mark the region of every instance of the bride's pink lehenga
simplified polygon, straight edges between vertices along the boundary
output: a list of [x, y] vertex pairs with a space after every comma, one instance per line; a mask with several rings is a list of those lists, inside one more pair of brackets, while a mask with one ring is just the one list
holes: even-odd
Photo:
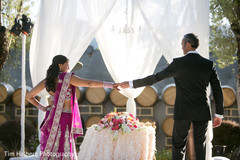
[[[70, 85], [70, 91], [69, 88], [69, 84], [71, 77], [72, 73], [60, 73], [59, 79], [56, 90], [54, 98], [54, 102], [50, 110], [46, 111], [45, 119], [41, 125], [40, 130], [42, 131], [41, 136], [40, 145], [41, 155], [41, 159], [45, 160], [52, 159], [59, 159], [63, 160], [68, 159], [72, 160], [77, 158], [76, 155], [76, 151], [75, 146], [74, 139], [83, 134], [83, 130], [77, 101], [75, 91], [75, 86]], [[70, 98], [71, 93], [71, 109], [63, 109], [63, 105], [66, 98]]]

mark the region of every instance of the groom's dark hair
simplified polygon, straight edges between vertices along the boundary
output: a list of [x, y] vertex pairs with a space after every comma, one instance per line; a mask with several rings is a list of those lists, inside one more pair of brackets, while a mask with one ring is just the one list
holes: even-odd
[[187, 33], [189, 34], [184, 35], [184, 39], [183, 37], [185, 46], [188, 41], [191, 45], [191, 47], [197, 49], [199, 45], [199, 40], [197, 36], [192, 33]]

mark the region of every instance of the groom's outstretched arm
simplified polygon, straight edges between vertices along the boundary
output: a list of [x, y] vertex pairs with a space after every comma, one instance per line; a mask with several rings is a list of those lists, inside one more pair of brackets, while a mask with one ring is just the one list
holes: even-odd
[[120, 87], [124, 89], [129, 88], [136, 88], [140, 87], [153, 85], [153, 84], [158, 82], [164, 79], [172, 77], [176, 75], [177, 68], [174, 60], [168, 67], [161, 71], [155, 74], [147, 76], [147, 77], [139, 79], [135, 79], [135, 80], [128, 82], [130, 81], [121, 82], [123, 83], [118, 83], [114, 84], [114, 88], [117, 89]]

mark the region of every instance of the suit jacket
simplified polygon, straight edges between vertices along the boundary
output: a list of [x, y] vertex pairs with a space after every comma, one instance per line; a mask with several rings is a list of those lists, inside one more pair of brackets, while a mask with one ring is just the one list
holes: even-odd
[[174, 59], [172, 63], [166, 68], [160, 72], [149, 76], [142, 79], [138, 79], [133, 81], [133, 87], [135, 88], [153, 84], [167, 78], [173, 77], [176, 85], [176, 97], [174, 111], [174, 119], [179, 120], [193, 120], [197, 121], [210, 120], [211, 118], [211, 110], [208, 104], [207, 92], [207, 88], [210, 82], [215, 101], [216, 109], [217, 114], [223, 115], [223, 98], [222, 89], [215, 69], [213, 65], [213, 62], [205, 58], [198, 54], [194, 53], [190, 53], [182, 57]]

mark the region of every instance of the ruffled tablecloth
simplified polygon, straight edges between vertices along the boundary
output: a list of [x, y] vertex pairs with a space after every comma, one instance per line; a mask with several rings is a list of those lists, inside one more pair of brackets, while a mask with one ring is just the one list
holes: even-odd
[[131, 133], [122, 134], [121, 131], [119, 131], [117, 140], [113, 140], [113, 134], [111, 134], [109, 129], [104, 129], [100, 131], [96, 130], [95, 131], [95, 127], [90, 127], [87, 131], [82, 144], [81, 144], [79, 153], [78, 154], [78, 160], [150, 160], [154, 159], [155, 150], [156, 150], [155, 128], [151, 126], [148, 126], [144, 129], [139, 131], [135, 130]]

